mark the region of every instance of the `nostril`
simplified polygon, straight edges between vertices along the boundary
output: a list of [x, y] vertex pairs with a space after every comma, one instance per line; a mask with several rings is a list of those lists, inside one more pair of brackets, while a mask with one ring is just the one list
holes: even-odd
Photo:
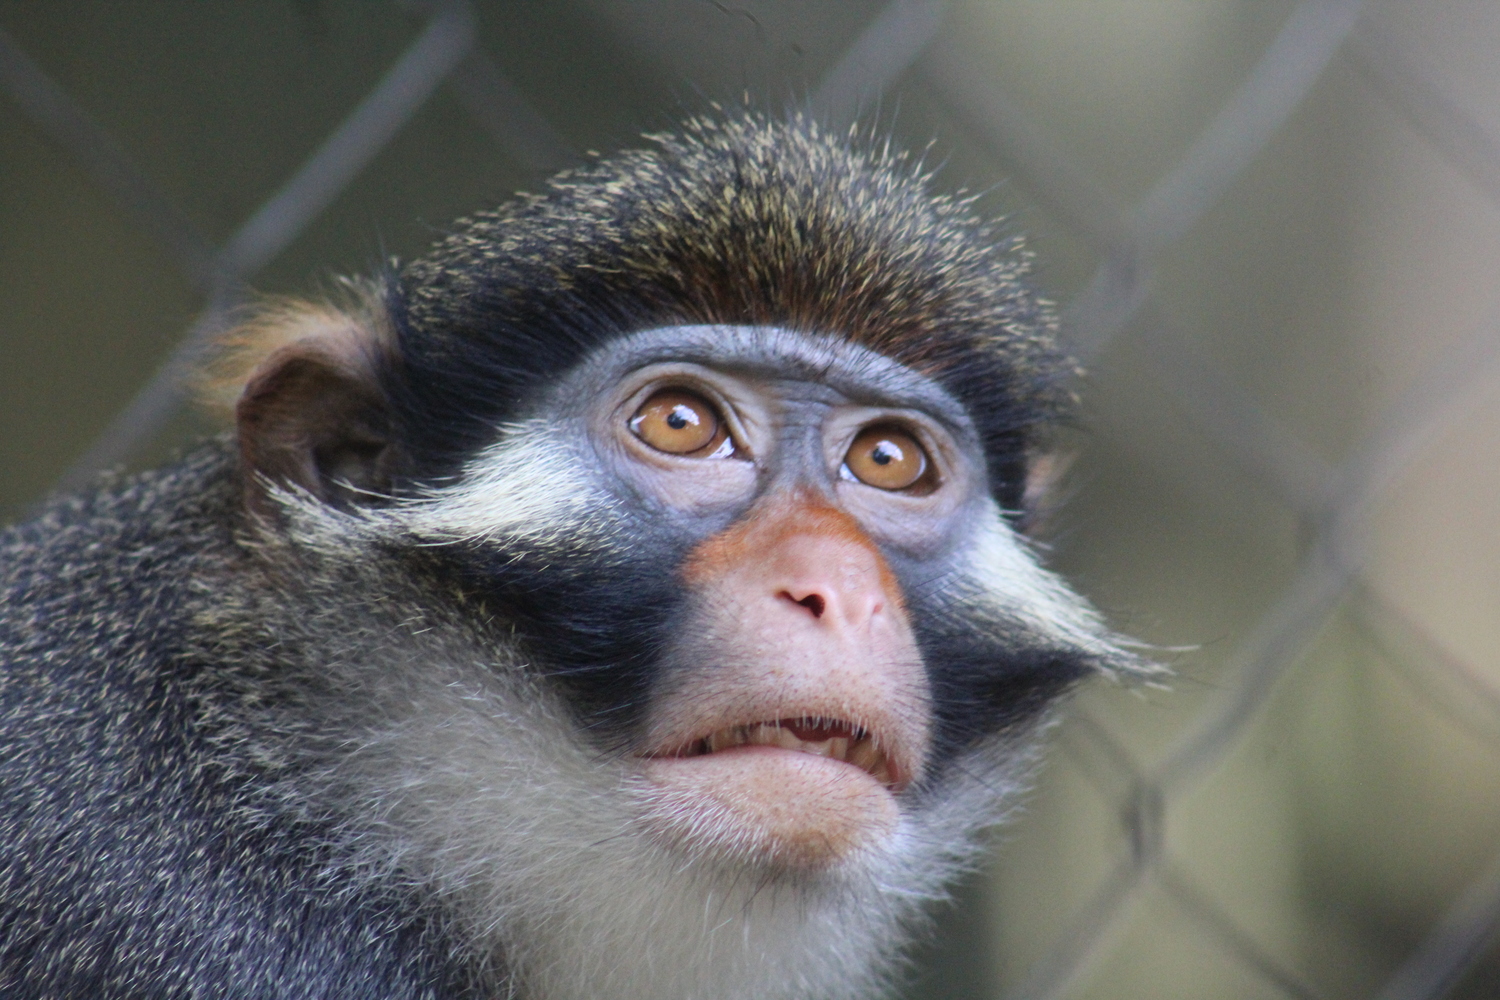
[[814, 593], [799, 599], [795, 597], [789, 592], [783, 591], [779, 596], [783, 597], [793, 603], [804, 607], [811, 613], [814, 618], [821, 618], [825, 612], [826, 606], [825, 600], [821, 595]]

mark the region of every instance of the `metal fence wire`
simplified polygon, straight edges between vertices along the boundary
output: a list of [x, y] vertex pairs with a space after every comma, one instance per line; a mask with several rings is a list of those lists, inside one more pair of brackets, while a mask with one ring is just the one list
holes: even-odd
[[[1002, 842], [974, 918], [991, 913], [996, 956], [984, 969], [993, 996], [1375, 996], [1388, 1000], [1488, 994], [1497, 976], [1492, 945], [1500, 919], [1500, 673], [1490, 665], [1496, 630], [1482, 616], [1500, 594], [1491, 493], [1444, 503], [1495, 478], [1444, 479], [1442, 455], [1486, 471], [1495, 455], [1482, 450], [1500, 382], [1500, 304], [1440, 311], [1390, 352], [1380, 387], [1340, 389], [1339, 361], [1276, 388], [1265, 355], [1285, 350], [1284, 339], [1229, 343], [1209, 329], [1217, 313], [1188, 287], [1202, 268], [1231, 272], [1258, 251], [1238, 239], [1235, 201], [1256, 203], [1255, 186], [1296, 187], [1307, 153], [1286, 134], [1319, 101], [1354, 100], [1424, 166], [1407, 175], [1458, 188], [1488, 235], [1450, 237], [1500, 243], [1500, 136], [1471, 99], [1500, 74], [1457, 56], [1440, 70], [1430, 53], [1473, 33], [1500, 42], [1500, 20], [1463, 3], [1400, 6], [1353, 0], [1307, 0], [1251, 15], [1244, 3], [1218, 4], [1245, 21], [1260, 53], [1225, 72], [1236, 80], [1168, 167], [1128, 207], [1044, 112], [1035, 93], [1018, 93], [961, 28], [975, 4], [896, 0], [863, 12], [804, 98], [825, 121], [845, 123], [919, 99], [1010, 179], [1008, 193], [1045, 225], [1039, 241], [1092, 266], [1063, 307], [1066, 333], [1107, 399], [1097, 412], [1120, 413], [1119, 393], [1148, 393], [1159, 409], [1138, 419], [1146, 445], [1106, 431], [1082, 442], [1080, 463], [1129, 464], [1200, 505], [1202, 522], [1250, 520], [1280, 526], [1222, 546], [1205, 578], [1261, 574], [1238, 598], [1249, 612], [1219, 632], [1169, 636], [1191, 649], [1169, 655], [1180, 674], [1171, 692], [1089, 692], [1074, 705], [1031, 815]], [[97, 118], [22, 43], [25, 7], [0, 6], [0, 89], [35, 128], [67, 153], [173, 263], [201, 309], [157, 371], [61, 477], [67, 487], [140, 454], [181, 408], [184, 377], [256, 276], [306, 232], [444, 87], [514, 163], [535, 173], [569, 162], [575, 151], [482, 44], [483, 24], [504, 31], [508, 11], [443, 0], [419, 8], [367, 8], [367, 17], [421, 18], [408, 45], [364, 97], [226, 240], [211, 241]], [[1136, 518], [1140, 534], [1091, 559], [1079, 550], [1115, 522], [1097, 513], [1055, 541], [1063, 567], [1101, 576], [1109, 558], [1138, 558], [1168, 574], [1175, 549], [1159, 519]], [[1472, 515], [1449, 525], [1472, 542], [1479, 569], [1402, 567], [1426, 517], [1440, 523], [1459, 507]], [[1355, 394], [1369, 410], [1337, 433], [1304, 431], [1305, 414], [1323, 390]], [[637, 61], [662, 58], [627, 22], [629, 5], [595, 17]], [[1102, 599], [1152, 632], [1152, 588], [1132, 599], [1128, 576]], [[1076, 487], [1085, 511], [1109, 509], [1110, 471]], [[1319, 289], [1281, 308], [1304, 313], [1299, 330], [1321, 330]], [[700, 5], [763, 33], [755, 6]], [[1235, 556], [1239, 545], [1280, 547], [1271, 571]], [[1422, 233], [1445, 222], [1416, 217], [1405, 255], [1422, 256]], [[1476, 302], [1489, 302], [1493, 273], [1474, 268]], [[1153, 421], [1171, 423], [1174, 437], [1151, 444]], [[1370, 312], [1398, 292], [1372, 292]], [[1358, 233], [1359, 204], [1342, 225]], [[1382, 784], [1381, 771], [1416, 775]], [[1317, 764], [1285, 764], [1306, 752]]]

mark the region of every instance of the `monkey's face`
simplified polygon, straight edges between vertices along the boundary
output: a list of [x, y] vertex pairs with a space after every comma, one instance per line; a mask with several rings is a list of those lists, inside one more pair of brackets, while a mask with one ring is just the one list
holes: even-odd
[[751, 116], [690, 122], [684, 134], [564, 173], [538, 194], [462, 221], [426, 255], [354, 297], [351, 310], [273, 310], [263, 329], [279, 344], [251, 374], [236, 410], [253, 557], [306, 607], [353, 614], [286, 655], [312, 660], [283, 701], [317, 737], [287, 759], [309, 759], [315, 798], [353, 823], [362, 867], [387, 866], [430, 890], [535, 996], [857, 997], [874, 993], [922, 908], [968, 863], [1027, 775], [1044, 709], [1075, 679], [1100, 668], [1137, 669], [1086, 603], [1038, 563], [1016, 525], [1029, 453], [1069, 406], [1072, 373], [1050, 308], [1030, 291], [1018, 242], [974, 216], [969, 199], [933, 196], [915, 163], [885, 148], [857, 149], [801, 119], [779, 124]]
[[837, 864], [888, 843], [962, 755], [1025, 720], [1087, 668], [1092, 621], [1082, 605], [1033, 562], [988, 494], [986, 456], [966, 409], [938, 384], [903, 365], [847, 342], [764, 327], [682, 326], [646, 331], [609, 344], [565, 376], [467, 466], [459, 484], [435, 492], [422, 510], [422, 530], [467, 539], [444, 549], [467, 589], [491, 597], [527, 645], [531, 660], [576, 706], [582, 734], [626, 760], [648, 834], [690, 855], [804, 870]]
[[[684, 556], [675, 568], [685, 608], [640, 726], [637, 751], [651, 786], [652, 820], [666, 836], [697, 850], [744, 853], [802, 865], [827, 863], [895, 829], [899, 816], [895, 796], [921, 778], [931, 736], [930, 691], [900, 584], [883, 551], [894, 550], [927, 557], [954, 544], [957, 514], [978, 483], [969, 428], [893, 369], [855, 379], [846, 356], [775, 330], [678, 330], [641, 337], [621, 352], [587, 424], [608, 470], [676, 533]], [[655, 355], [696, 360], [650, 363]]]

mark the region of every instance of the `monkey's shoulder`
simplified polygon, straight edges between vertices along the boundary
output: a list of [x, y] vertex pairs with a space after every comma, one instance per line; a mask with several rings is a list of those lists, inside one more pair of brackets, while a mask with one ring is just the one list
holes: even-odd
[[163, 636], [157, 631], [192, 589], [193, 581], [208, 576], [228, 559], [234, 547], [223, 516], [231, 500], [233, 467], [226, 443], [216, 439], [174, 464], [134, 476], [109, 477], [93, 490], [54, 498], [36, 518], [0, 533], [0, 657], [11, 679], [32, 669], [46, 668], [54, 675], [79, 660], [94, 660], [106, 673], [123, 664], [133, 647], [161, 647]]
[[218, 676], [195, 624], [208, 602], [225, 600], [240, 553], [226, 512], [234, 503], [233, 455], [221, 439], [160, 470], [107, 481], [93, 491], [55, 499], [36, 519], [0, 533], [0, 995], [21, 997], [256, 996], [440, 997], [455, 994], [463, 972], [434, 942], [444, 935], [420, 904], [381, 897], [382, 889], [342, 865], [307, 818], [279, 803], [244, 725], [226, 706], [238, 688]]

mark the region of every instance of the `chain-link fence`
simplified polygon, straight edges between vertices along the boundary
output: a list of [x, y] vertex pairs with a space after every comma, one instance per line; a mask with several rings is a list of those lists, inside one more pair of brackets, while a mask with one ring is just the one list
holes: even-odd
[[[1068, 336], [1091, 369], [1069, 503], [1051, 528], [1056, 562], [1179, 671], [1170, 692], [1091, 688], [1074, 705], [1039, 791], [946, 931], [914, 991], [995, 996], [1483, 996], [1500, 984], [1492, 942], [1500, 916], [1500, 527], [1495, 514], [1500, 331], [1493, 275], [1500, 250], [1500, 14], [1481, 2], [1381, 3], [1352, 0], [1055, 3], [916, 0], [815, 6], [593, 0], [576, 6], [266, 4], [243, 30], [144, 6], [127, 15], [156, 26], [120, 41], [96, 7], [0, 5], [0, 170], [4, 170], [0, 351], [6, 352], [7, 504], [17, 513], [47, 479], [69, 485], [182, 437], [182, 377], [251, 283], [295, 288], [317, 251], [413, 208], [432, 225], [567, 162], [586, 145], [615, 145], [722, 95], [770, 105], [805, 101], [828, 122], [874, 121], [911, 145], [935, 136], [943, 179], [969, 184], [1034, 237], [1043, 285], [1062, 294]], [[223, 119], [156, 96], [163, 79], [192, 80], [229, 103], [258, 58], [257, 92], [325, 95], [317, 107], [277, 106], [301, 163], [273, 174], [275, 155], [255, 164], [245, 189], [268, 191], [232, 226], [205, 208], [213, 172], [256, 136], [254, 93]], [[73, 301], [127, 312], [140, 294], [194, 316], [171, 349], [142, 333], [120, 350]], [[431, 192], [454, 174], [400, 179], [447, 152], [470, 166], [452, 192], [488, 189], [465, 207]], [[92, 230], [57, 208], [72, 190], [85, 208], [114, 218], [104, 250], [81, 249]], [[146, 291], [108, 270], [108, 255], [148, 260]], [[126, 404], [99, 390], [155, 365]], [[302, 77], [277, 79], [290, 44]]]

